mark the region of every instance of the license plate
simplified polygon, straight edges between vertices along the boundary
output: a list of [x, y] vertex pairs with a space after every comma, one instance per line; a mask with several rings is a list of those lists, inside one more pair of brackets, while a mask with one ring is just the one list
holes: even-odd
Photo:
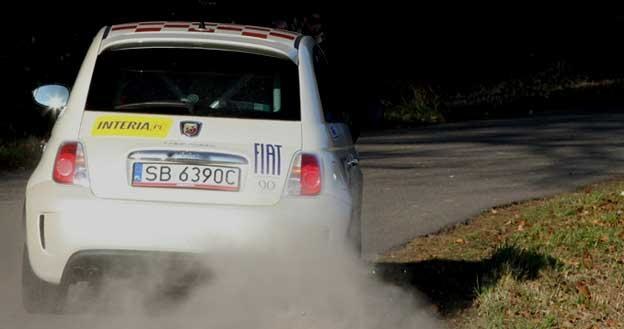
[[238, 191], [240, 180], [240, 168], [205, 165], [165, 164], [143, 163], [134, 163], [133, 167], [132, 186], [141, 187], [162, 187], [185, 188], [228, 191]]

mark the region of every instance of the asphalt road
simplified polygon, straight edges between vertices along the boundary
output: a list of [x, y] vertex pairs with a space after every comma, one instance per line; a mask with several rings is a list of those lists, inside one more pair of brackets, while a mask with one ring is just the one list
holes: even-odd
[[[364, 206], [363, 215], [365, 250], [374, 255], [402, 244], [417, 236], [434, 232], [454, 223], [461, 222], [482, 211], [494, 206], [568, 190], [587, 183], [623, 173], [624, 114], [606, 114], [491, 121], [461, 123], [418, 129], [376, 133], [360, 138], [358, 147], [365, 176]], [[79, 327], [88, 324], [88, 319], [68, 320], [61, 317], [26, 316], [21, 308], [20, 283], [22, 232], [20, 220], [23, 194], [27, 173], [3, 175], [0, 181], [0, 295], [0, 328]]]
[[425, 128], [377, 133], [360, 138], [358, 148], [365, 177], [363, 216], [365, 249], [371, 256], [405, 243], [415, 237], [428, 234], [465, 220], [489, 208], [507, 203], [544, 196], [571, 189], [588, 183], [624, 173], [624, 114], [602, 114], [598, 115], [544, 116], [523, 119], [470, 122], [433, 126]]

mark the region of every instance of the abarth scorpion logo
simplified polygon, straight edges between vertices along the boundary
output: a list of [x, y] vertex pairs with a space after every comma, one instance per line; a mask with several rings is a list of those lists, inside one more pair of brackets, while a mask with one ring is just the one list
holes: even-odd
[[194, 137], [198, 135], [200, 131], [202, 124], [203, 123], [192, 121], [184, 121], [180, 123], [180, 125], [181, 133], [186, 136], [190, 137]]

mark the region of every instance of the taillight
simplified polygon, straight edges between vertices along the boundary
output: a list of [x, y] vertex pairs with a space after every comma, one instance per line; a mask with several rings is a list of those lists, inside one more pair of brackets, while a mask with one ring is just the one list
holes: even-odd
[[53, 178], [57, 183], [66, 184], [72, 184], [88, 186], [88, 180], [86, 163], [82, 146], [79, 142], [68, 142], [61, 145], [57, 154], [54, 165], [53, 174]]
[[291, 195], [304, 195], [308, 196], [320, 194], [322, 184], [320, 163], [317, 157], [312, 154], [299, 154], [295, 160], [288, 180], [287, 193]]

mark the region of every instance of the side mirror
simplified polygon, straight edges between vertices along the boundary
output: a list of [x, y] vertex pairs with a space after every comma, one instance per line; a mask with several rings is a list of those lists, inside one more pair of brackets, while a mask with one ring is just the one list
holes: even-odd
[[35, 102], [42, 106], [52, 110], [58, 111], [64, 108], [67, 104], [69, 97], [69, 91], [65, 86], [52, 84], [50, 85], [45, 85], [37, 88], [32, 92]]

